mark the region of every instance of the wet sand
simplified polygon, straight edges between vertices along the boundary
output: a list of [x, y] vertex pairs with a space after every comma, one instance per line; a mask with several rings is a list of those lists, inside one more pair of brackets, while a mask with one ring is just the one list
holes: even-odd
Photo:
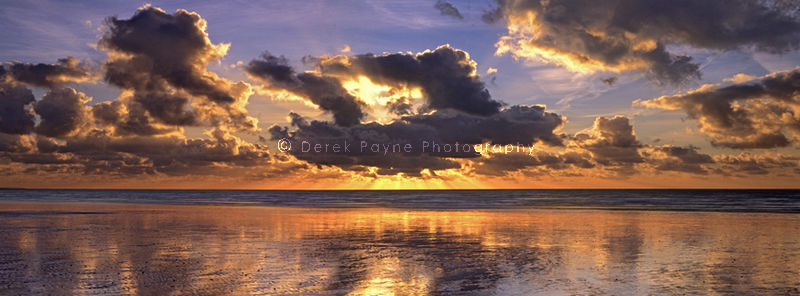
[[0, 203], [0, 295], [62, 294], [85, 295], [116, 294], [169, 295], [174, 294], [351, 295], [446, 295], [617, 294], [703, 295], [718, 294], [800, 295], [800, 214], [571, 210], [471, 210], [325, 209], [260, 207], [99, 204]]

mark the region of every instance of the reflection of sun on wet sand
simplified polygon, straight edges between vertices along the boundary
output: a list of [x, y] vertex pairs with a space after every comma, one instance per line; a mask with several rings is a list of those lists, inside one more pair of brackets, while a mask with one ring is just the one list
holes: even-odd
[[321, 209], [260, 207], [4, 203], [0, 218], [0, 289], [12, 294], [135, 294], [303, 294], [410, 295], [434, 293], [515, 294], [547, 293], [570, 294], [671, 294], [696, 293], [797, 294], [800, 281], [800, 216], [786, 214], [642, 212], [570, 210], [423, 211], [388, 209]]

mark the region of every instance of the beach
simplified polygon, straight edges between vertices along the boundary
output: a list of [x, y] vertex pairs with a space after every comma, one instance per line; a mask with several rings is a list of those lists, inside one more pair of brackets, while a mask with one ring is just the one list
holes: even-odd
[[0, 215], [0, 295], [62, 294], [81, 295], [121, 294], [162, 295], [184, 294], [275, 295], [533, 295], [657, 294], [662, 295], [760, 294], [800, 295], [800, 215], [779, 213], [736, 213], [559, 209], [476, 209], [448, 210], [372, 208], [322, 208], [216, 205], [1, 202]]

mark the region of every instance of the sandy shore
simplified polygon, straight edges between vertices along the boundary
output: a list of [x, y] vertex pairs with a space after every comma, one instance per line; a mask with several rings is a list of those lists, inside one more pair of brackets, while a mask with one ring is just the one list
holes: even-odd
[[800, 214], [648, 212], [571, 210], [423, 211], [387, 209], [322, 209], [257, 207], [88, 204], [0, 203], [0, 295], [60, 294], [123, 294], [168, 295], [172, 294], [369, 295], [464, 294], [468, 295], [595, 294], [781, 294], [800, 295]]

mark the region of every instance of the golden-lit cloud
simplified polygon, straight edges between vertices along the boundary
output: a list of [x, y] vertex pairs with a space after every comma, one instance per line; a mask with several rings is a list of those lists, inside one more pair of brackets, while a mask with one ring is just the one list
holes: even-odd
[[780, 52], [796, 48], [800, 42], [800, 36], [797, 32], [800, 22], [795, 15], [770, 2], [756, 1], [713, 1], [678, 3], [670, 1], [573, 1], [497, 0], [497, 8], [485, 14], [483, 18], [488, 22], [504, 22], [508, 33], [500, 38], [496, 44], [498, 55], [509, 54], [518, 59], [538, 61], [555, 64], [578, 73], [611, 72], [619, 73], [633, 71], [644, 72], [649, 77], [661, 83], [680, 84], [688, 80], [701, 77], [699, 66], [690, 56], [677, 54], [669, 50], [669, 46], [684, 46], [717, 50], [752, 49], [773, 52]]
[[394, 87], [386, 85], [379, 85], [374, 83], [367, 76], [359, 76], [352, 80], [344, 80], [342, 85], [349, 93], [358, 98], [364, 103], [369, 110], [368, 119], [372, 119], [380, 123], [386, 124], [399, 118], [399, 116], [408, 114], [423, 107], [423, 95], [420, 88]]
[[791, 145], [800, 130], [800, 101], [797, 94], [800, 89], [800, 69], [778, 72], [757, 78], [738, 75], [726, 80], [729, 84], [709, 84], [683, 94], [664, 96], [650, 100], [637, 100], [633, 104], [654, 108], [669, 110], [682, 110], [691, 118], [697, 120], [700, 132], [710, 136], [713, 145], [740, 149], [785, 147]]
[[42, 63], [34, 64], [14, 62], [6, 63], [7, 71], [5, 67], [0, 74], [0, 81], [17, 82], [39, 87], [51, 87], [67, 83], [93, 82], [100, 78], [91, 68], [87, 62], [79, 60], [73, 57], [59, 59], [56, 64], [46, 64]]
[[[508, 16], [508, 35], [501, 37], [496, 44], [497, 50], [496, 55], [510, 54], [516, 58], [547, 62], [564, 67], [571, 71], [579, 73], [590, 73], [602, 71], [620, 72], [645, 68], [649, 64], [642, 58], [635, 55], [609, 63], [604, 61], [599, 57], [594, 57], [592, 53], [587, 50], [587, 45], [580, 45], [582, 50], [570, 51], [565, 51], [556, 45], [547, 45], [544, 39], [552, 37], [546, 35], [546, 30], [540, 22], [538, 14], [532, 10], [521, 14]], [[653, 49], [637, 45], [644, 44], [654, 44], [651, 39], [650, 42], [631, 42], [633, 52], [640, 54]], [[601, 42], [616, 42], [601, 32], [594, 33], [584, 32], [590, 36], [597, 39]]]

